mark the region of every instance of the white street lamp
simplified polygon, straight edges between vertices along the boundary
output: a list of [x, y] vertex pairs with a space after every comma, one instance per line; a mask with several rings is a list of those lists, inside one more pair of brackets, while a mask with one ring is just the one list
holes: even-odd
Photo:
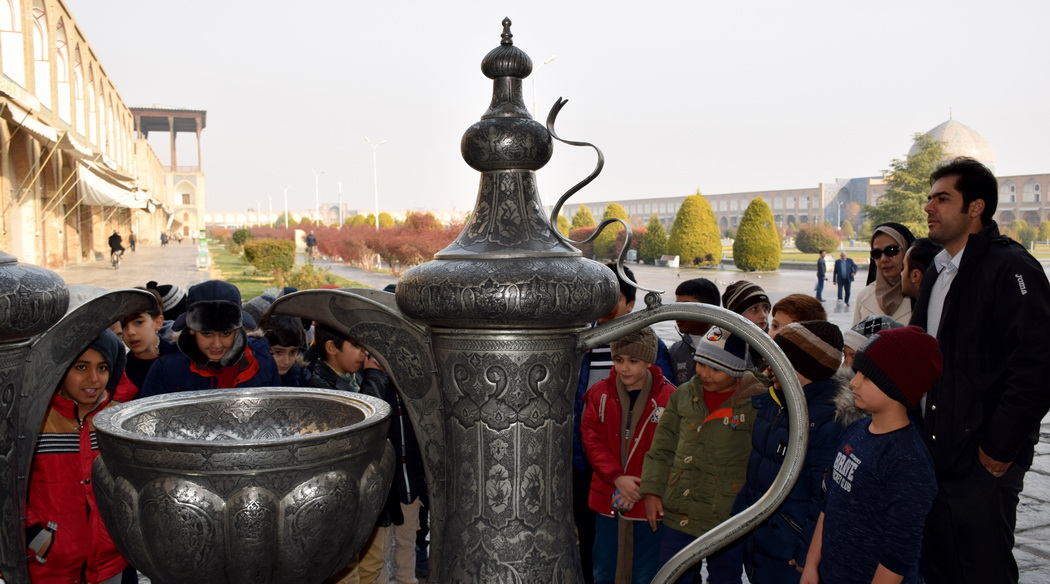
[[552, 55], [534, 68], [532, 75], [533, 103], [533, 118], [538, 120], [538, 115], [536, 95], [536, 80], [539, 70], [542, 66], [552, 62], [556, 59], [556, 55]]
[[319, 176], [324, 174], [324, 171], [318, 172], [311, 168], [311, 172], [315, 175], [315, 198], [316, 214], [315, 221], [321, 221], [321, 209], [319, 199]]
[[[841, 210], [842, 211], [843, 202], [839, 201], [838, 204], [838, 208], [837, 229], [842, 230]], [[840, 243], [840, 251], [843, 247], [844, 243]]]
[[283, 187], [284, 195], [284, 204], [285, 226], [286, 230], [289, 226], [289, 220], [288, 199], [287, 195], [289, 186], [285, 186], [287, 187]]
[[338, 194], [338, 209], [337, 213], [338, 221], [338, 228], [341, 229], [343, 222], [343, 212], [342, 195], [341, 182], [337, 182]]
[[378, 232], [379, 226], [378, 188], [377, 169], [377, 149], [388, 141], [384, 140], [378, 143], [374, 143], [365, 135], [364, 140], [370, 144], [373, 154], [374, 202], [375, 200], [375, 227]]

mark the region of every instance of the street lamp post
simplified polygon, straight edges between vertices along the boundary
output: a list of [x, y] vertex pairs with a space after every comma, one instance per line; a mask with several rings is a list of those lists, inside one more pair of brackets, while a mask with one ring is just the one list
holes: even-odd
[[537, 65], [532, 74], [533, 106], [533, 115], [534, 119], [538, 119], [538, 115], [536, 95], [536, 80], [540, 67], [549, 63], [556, 59], [556, 55], [552, 55], [541, 63]]
[[341, 230], [343, 223], [343, 210], [342, 197], [341, 182], [337, 182], [338, 192], [338, 214], [337, 212], [338, 219], [338, 226]]
[[255, 210], [256, 216], [256, 226], [259, 227], [261, 226], [261, 202], [257, 198], [256, 202], [256, 206]]
[[[842, 210], [843, 202], [839, 200], [837, 211], [838, 211], [837, 218], [837, 227], [840, 231], [842, 228], [841, 212]], [[844, 242], [840, 242], [840, 250], [844, 248]]]
[[388, 141], [384, 140], [378, 143], [374, 143], [365, 135], [364, 140], [369, 143], [372, 149], [373, 157], [374, 198], [375, 206], [375, 227], [378, 232], [379, 226], [378, 188], [377, 169], [377, 149]]
[[321, 221], [321, 209], [319, 199], [319, 176], [324, 174], [324, 171], [318, 172], [311, 168], [311, 172], [314, 174], [315, 180], [315, 198], [316, 214], [315, 221]]
[[283, 187], [284, 195], [284, 204], [285, 226], [286, 230], [289, 226], [289, 218], [288, 201], [287, 194], [289, 186], [285, 186], [287, 187]]
[[267, 222], [271, 228], [275, 226], [273, 224], [272, 195], [268, 196], [269, 202], [269, 207], [267, 219]]

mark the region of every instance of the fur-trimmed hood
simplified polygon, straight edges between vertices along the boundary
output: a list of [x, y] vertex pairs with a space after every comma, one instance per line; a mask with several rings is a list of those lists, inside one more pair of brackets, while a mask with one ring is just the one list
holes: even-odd
[[[197, 344], [195, 335], [188, 330], [183, 330], [177, 337], [176, 344], [182, 354], [188, 358], [199, 367], [204, 367], [210, 362], [206, 355], [201, 351]], [[233, 345], [218, 363], [223, 367], [229, 367], [238, 363], [244, 353], [247, 342], [247, 334], [243, 328], [236, 328]]]
[[835, 406], [835, 420], [846, 426], [871, 414], [859, 408], [855, 404], [855, 400], [853, 392], [849, 385], [850, 381], [855, 373], [848, 367], [840, 367], [833, 379], [839, 385], [838, 390], [832, 399]]

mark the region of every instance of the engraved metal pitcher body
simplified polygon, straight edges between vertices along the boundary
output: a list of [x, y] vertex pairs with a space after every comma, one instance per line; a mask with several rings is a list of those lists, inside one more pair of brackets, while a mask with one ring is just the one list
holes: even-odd
[[[460, 149], [466, 162], [481, 173], [477, 202], [460, 236], [430, 262], [407, 271], [393, 294], [364, 289], [303, 291], [277, 299], [270, 312], [306, 317], [344, 333], [366, 347], [390, 373], [408, 409], [424, 458], [431, 503], [431, 582], [583, 582], [572, 515], [571, 476], [573, 405], [583, 355], [590, 349], [660, 320], [698, 320], [724, 326], [756, 346], [785, 380], [789, 405], [800, 404], [801, 392], [786, 360], [767, 336], [744, 318], [716, 307], [685, 305], [660, 306], [659, 294], [646, 296], [647, 309], [592, 329], [591, 324], [614, 308], [619, 296], [619, 283], [613, 271], [587, 258], [553, 227], [539, 198], [535, 174], [552, 157], [552, 131], [532, 119], [522, 100], [521, 83], [533, 68], [528, 56], [512, 44], [509, 20], [505, 20], [501, 44], [484, 58], [481, 71], [494, 82], [488, 111], [463, 136]], [[785, 497], [801, 465], [805, 439], [794, 420], [784, 475], [760, 504], [701, 538], [660, 573], [672, 575], [719, 547], [769, 513]], [[793, 407], [793, 411], [805, 419], [805, 408]]]

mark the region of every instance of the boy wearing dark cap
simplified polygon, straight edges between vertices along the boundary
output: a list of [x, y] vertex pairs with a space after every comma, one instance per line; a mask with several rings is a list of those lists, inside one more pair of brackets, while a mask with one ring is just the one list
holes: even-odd
[[243, 312], [239, 290], [231, 284], [218, 280], [210, 280], [192, 286], [187, 295], [187, 310], [174, 322], [173, 329], [181, 332], [176, 341], [179, 351], [162, 356], [150, 369], [140, 393], [141, 397], [182, 391], [242, 387], [277, 386], [281, 384], [276, 365], [267, 342], [261, 337], [247, 337], [245, 328], [256, 328], [250, 315]]
[[853, 365], [856, 374], [850, 383], [858, 407], [871, 412], [871, 417], [854, 422], [845, 432], [827, 483], [826, 505], [818, 521], [801, 582], [805, 584], [869, 582], [919, 582], [918, 562], [925, 518], [931, 507], [937, 489], [932, 460], [919, 432], [910, 422], [908, 411], [916, 409], [921, 398], [941, 375], [942, 363], [937, 340], [913, 326], [879, 331], [867, 340], [856, 353]]
[[[695, 362], [693, 358], [697, 344], [711, 326], [707, 323], [696, 321], [686, 321], [680, 320], [675, 322], [682, 340], [674, 343], [669, 350], [671, 365], [673, 369], [674, 377], [671, 381], [677, 386], [689, 381], [695, 373]], [[707, 278], [696, 278], [680, 283], [675, 291], [675, 302], [706, 304], [721, 307], [720, 294], [716, 285]]]
[[[774, 341], [789, 359], [803, 387], [809, 420], [808, 445], [801, 476], [786, 499], [776, 511], [744, 538], [744, 567], [751, 582], [797, 582], [823, 504], [822, 485], [825, 474], [830, 468], [844, 428], [854, 417], [838, 409], [836, 399], [838, 395], [849, 391], [848, 387], [834, 378], [842, 360], [843, 338], [836, 324], [818, 320], [790, 323], [779, 330]], [[746, 483], [734, 505], [734, 513], [738, 513], [753, 504], [769, 490], [784, 461], [789, 441], [785, 394], [773, 387], [768, 392], [753, 398], [753, 405], [757, 411]]]
[[[594, 384], [584, 395], [585, 402], [581, 430], [586, 456], [593, 469], [588, 500], [589, 508], [596, 512], [595, 527], [596, 536], [593, 548], [593, 577], [596, 584], [626, 581], [649, 583], [656, 574], [660, 536], [645, 524], [646, 515], [640, 490], [643, 460], [649, 449], [662, 413], [675, 388], [654, 363], [657, 358], [657, 337], [651, 328], [647, 327], [612, 342], [613, 367], [608, 377]], [[633, 551], [620, 557], [619, 549]]]

